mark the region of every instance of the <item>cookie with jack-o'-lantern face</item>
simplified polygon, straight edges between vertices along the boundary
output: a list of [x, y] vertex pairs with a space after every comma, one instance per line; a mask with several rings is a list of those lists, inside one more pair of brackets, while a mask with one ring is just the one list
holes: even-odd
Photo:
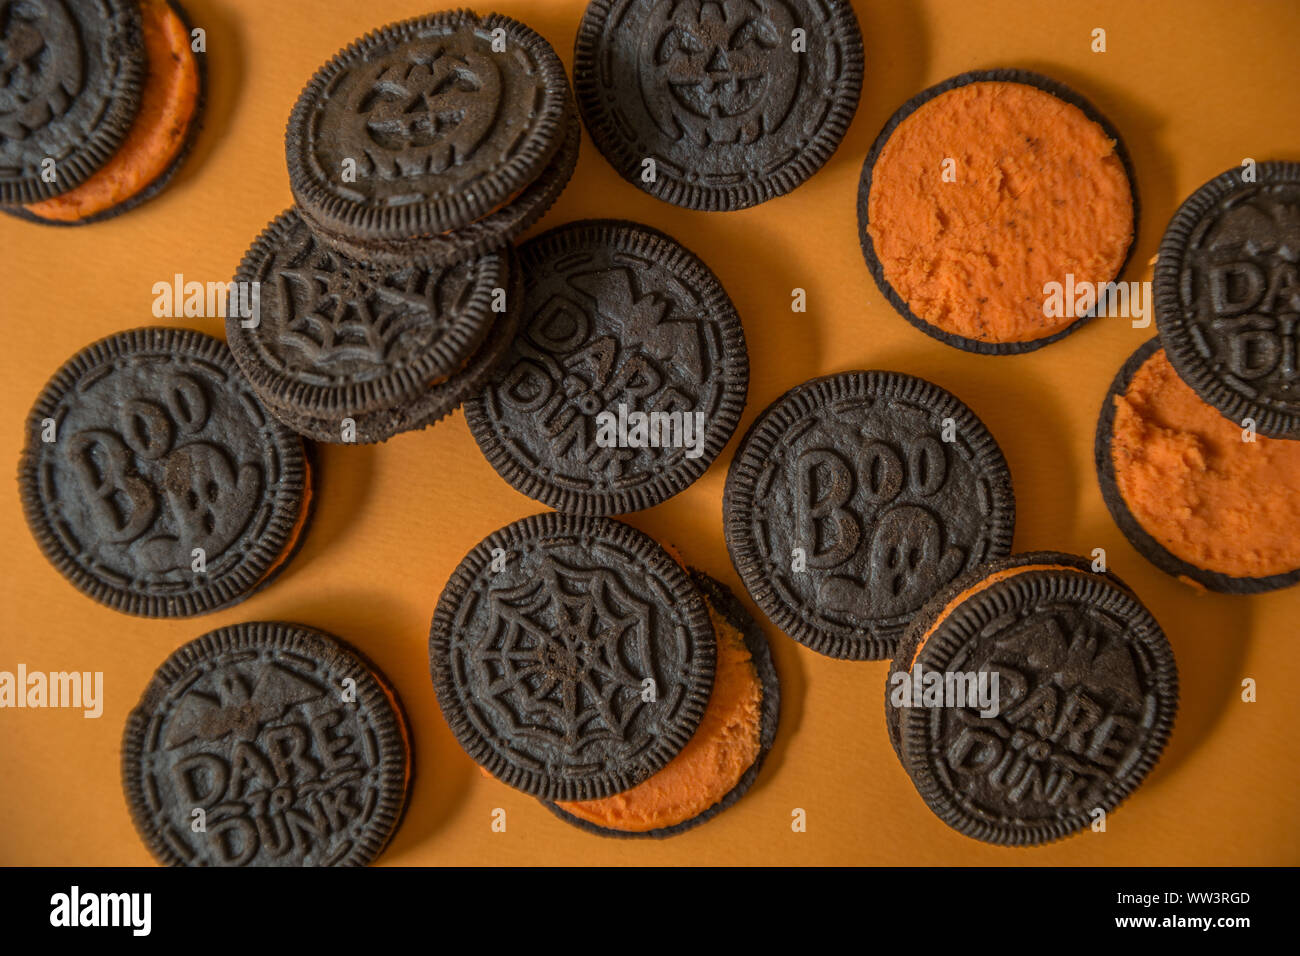
[[575, 47], [575, 86], [582, 115], [597, 147], [625, 179], [659, 198], [691, 209], [720, 210], [747, 208], [790, 191], [816, 172], [837, 148], [857, 107], [863, 58], [860, 29], [849, 3], [833, 0], [591, 0], [580, 27]]

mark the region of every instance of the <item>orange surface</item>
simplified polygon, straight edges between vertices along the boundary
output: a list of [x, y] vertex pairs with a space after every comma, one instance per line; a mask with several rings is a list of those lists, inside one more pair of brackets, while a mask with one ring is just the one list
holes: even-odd
[[1256, 436], [1254, 442], [1244, 442], [1242, 429], [1202, 400], [1178, 377], [1162, 348], [1141, 364], [1124, 394], [1116, 397], [1111, 451], [1118, 487], [1139, 524], [1173, 555], [1197, 567], [1237, 577], [1260, 577], [1288, 573], [1300, 567], [1300, 442]]
[[892, 133], [873, 168], [869, 212], [870, 234], [887, 279], [918, 317], [947, 332], [986, 342], [1023, 342], [1047, 337], [1075, 322], [1074, 316], [1044, 316], [1043, 285], [1073, 273], [1076, 282], [1105, 283], [1115, 278], [1133, 236], [1132, 189], [1111, 138], [1080, 109], [1031, 85], [1005, 82], [976, 82], [937, 95], [908, 116]]
[[101, 168], [71, 191], [25, 207], [29, 212], [47, 219], [70, 222], [91, 217], [136, 196], [167, 170], [185, 143], [199, 94], [199, 69], [191, 48], [191, 38], [183, 22], [164, 0], [146, 0], [141, 4], [148, 73], [137, 114], [125, 141]]
[[[789, 195], [738, 214], [691, 213], [658, 201], [620, 180], [585, 138], [575, 180], [538, 229], [583, 217], [621, 215], [676, 234], [719, 274], [744, 321], [753, 375], [742, 428], [786, 389], [813, 376], [861, 366], [903, 370], [940, 382], [976, 410], [999, 440], [1017, 485], [1016, 549], [1106, 550], [1111, 567], [1139, 594], [1168, 632], [1180, 666], [1183, 701], [1167, 752], [1146, 782], [1108, 821], [1108, 829], [1032, 850], [986, 846], [949, 830], [926, 808], [896, 760], [883, 721], [886, 662], [850, 663], [821, 658], [768, 627], [782, 684], [782, 721], [776, 744], [752, 792], [716, 820], [669, 841], [627, 843], [578, 832], [530, 798], [478, 773], [441, 718], [428, 675], [426, 635], [439, 592], [466, 551], [503, 524], [544, 509], [509, 488], [484, 461], [459, 414], [424, 433], [403, 435], [379, 448], [324, 448], [317, 516], [300, 553], [274, 585], [235, 608], [194, 620], [156, 621], [122, 616], [84, 599], [43, 560], [23, 521], [12, 477], [0, 502], [0, 669], [104, 671], [107, 700], [99, 720], [66, 710], [0, 710], [0, 863], [148, 864], [120, 793], [118, 744], [125, 719], [154, 670], [178, 645], [211, 628], [243, 620], [288, 618], [336, 632], [355, 643], [391, 677], [411, 718], [417, 755], [412, 807], [382, 864], [1125, 864], [1300, 863], [1300, 787], [1294, 730], [1300, 723], [1299, 590], [1246, 597], [1197, 593], [1151, 566], [1129, 546], [1106, 512], [1094, 476], [1092, 442], [1100, 405], [1119, 366], [1154, 330], [1109, 317], [1033, 354], [999, 357], [965, 354], [923, 335], [895, 313], [875, 288], [859, 251], [854, 207], [861, 162], [883, 123], [907, 97], [963, 69], [1017, 66], [1053, 75], [1090, 97], [1124, 133], [1136, 167], [1142, 207], [1137, 249], [1124, 278], [1138, 281], [1180, 199], [1243, 158], [1300, 160], [1295, 50], [1300, 46], [1300, 7], [1284, 1], [1225, 5], [1207, 0], [1081, 3], [856, 0], [868, 63], [861, 105], [844, 144], [817, 176]], [[113, 331], [166, 320], [221, 336], [220, 319], [155, 320], [151, 287], [180, 273], [194, 281], [228, 281], [250, 241], [291, 201], [282, 150], [285, 119], [309, 74], [348, 41], [385, 21], [429, 11], [425, 1], [187, 0], [192, 18], [207, 29], [211, 98], [196, 150], [161, 197], [122, 217], [80, 229], [54, 229], [0, 216], [0, 317], [3, 321], [1, 447], [16, 470], [25, 414], [49, 375], [84, 344]], [[699, 483], [629, 522], [682, 550], [692, 563], [739, 590], [723, 544], [719, 507], [735, 438]], [[497, 8], [539, 29], [569, 65], [582, 0], [500, 0]], [[807, 290], [808, 314], [791, 314], [792, 289]], [[1107, 53], [1090, 52], [1092, 29], [1107, 29]], [[1242, 679], [1257, 681], [1257, 703], [1241, 701]], [[506, 832], [493, 832], [493, 810], [506, 811]], [[794, 810], [806, 812], [806, 832], [791, 831]]]
[[644, 782], [628, 790], [600, 800], [557, 802], [562, 809], [597, 825], [625, 831], [642, 832], [676, 825], [700, 815], [728, 794], [756, 760], [759, 752], [762, 687], [741, 634], [710, 607], [709, 615], [717, 636], [717, 665], [712, 693], [697, 731], [684, 748], [670, 762]]

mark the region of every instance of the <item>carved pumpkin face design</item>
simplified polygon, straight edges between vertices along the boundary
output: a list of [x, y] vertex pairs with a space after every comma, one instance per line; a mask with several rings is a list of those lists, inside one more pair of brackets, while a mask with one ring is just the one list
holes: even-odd
[[641, 47], [640, 73], [645, 99], [659, 126], [672, 136], [684, 133], [697, 143], [750, 143], [781, 125], [793, 102], [799, 71], [798, 55], [791, 48], [793, 18], [782, 0], [663, 0], [648, 18], [647, 43]]
[[81, 51], [76, 27], [60, 0], [46, 0], [36, 4], [0, 3], [0, 138], [23, 139], [29, 132], [62, 115], [83, 86]]
[[363, 144], [378, 176], [388, 180], [440, 172], [468, 160], [490, 132], [497, 118], [502, 94], [502, 74], [492, 59], [474, 50], [456, 51], [440, 47], [413, 50], [403, 62], [377, 63], [356, 87], [356, 94], [346, 120], [352, 141]]

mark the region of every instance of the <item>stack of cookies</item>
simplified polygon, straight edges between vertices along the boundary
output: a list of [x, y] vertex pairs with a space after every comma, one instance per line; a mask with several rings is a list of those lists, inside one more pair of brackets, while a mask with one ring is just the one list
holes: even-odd
[[255, 391], [277, 418], [304, 435], [325, 442], [374, 442], [435, 423], [479, 389], [514, 337], [520, 315], [521, 275], [508, 243], [542, 216], [565, 187], [576, 165], [580, 129], [566, 74], [551, 45], [531, 29], [507, 17], [450, 10], [393, 24], [355, 41], [317, 71], [293, 107], [286, 134], [286, 153], [295, 206], [272, 221], [250, 248], [236, 274], [226, 321], [229, 346]]

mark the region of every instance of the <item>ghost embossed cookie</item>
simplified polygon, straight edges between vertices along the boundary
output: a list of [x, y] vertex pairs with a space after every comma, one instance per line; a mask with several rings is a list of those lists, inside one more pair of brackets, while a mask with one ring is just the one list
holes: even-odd
[[670, 237], [634, 222], [591, 220], [566, 224], [527, 242], [518, 250], [525, 284], [520, 333], [484, 388], [465, 405], [467, 420], [479, 446], [496, 471], [518, 490], [556, 509], [573, 513], [618, 514], [650, 507], [679, 492], [703, 474], [736, 429], [748, 388], [748, 357], [739, 317], [720, 282], [702, 261]]
[[29, 414], [19, 472], [20, 495], [28, 524], [45, 557], [78, 589], [103, 604], [131, 614], [172, 617], [206, 613], [242, 601], [283, 569], [300, 543], [311, 511], [310, 468], [303, 439], [270, 416], [241, 376], [226, 346], [217, 339], [184, 329], [142, 328], [101, 339], [75, 355], [50, 380]]
[[1138, 787], [1161, 756], [1172, 728], [1178, 704], [1178, 676], [1172, 649], [1160, 626], [1129, 588], [1113, 574], [1093, 572], [1087, 559], [1055, 552], [1019, 554], [981, 567], [946, 587], [916, 616], [893, 659], [886, 689], [886, 722], [896, 752], [924, 801], [945, 823], [967, 836], [995, 844], [1024, 846], [1055, 840], [1084, 829], [1113, 810]]
[[542, 214], [567, 182], [577, 157], [577, 123], [569, 85], [561, 63], [548, 42], [525, 25], [507, 17], [455, 9], [391, 24], [354, 42], [318, 70], [295, 103], [286, 131], [286, 153], [292, 191], [304, 219], [321, 237], [354, 258], [365, 260], [426, 260], [444, 264], [498, 249]]
[[578, 105], [595, 145], [625, 180], [654, 196], [677, 205], [702, 210], [737, 210], [789, 193], [819, 170], [839, 145], [856, 111], [863, 75], [862, 37], [856, 17], [847, 0], [686, 0], [656, 3], [645, 0], [593, 0], [585, 11], [575, 42], [574, 73]]
[[1183, 203], [1166, 229], [1154, 271], [1153, 292], [1157, 327], [1170, 363], [1198, 396], [1236, 424], [1273, 438], [1300, 439], [1300, 218], [1300, 162], [1265, 162], [1254, 165], [1252, 181], [1244, 180], [1245, 169], [1228, 170], [1202, 186]]
[[640, 531], [607, 518], [550, 513], [520, 520], [488, 536], [461, 561], [440, 596], [430, 630], [429, 649], [432, 680], [443, 715], [465, 752], [491, 775], [520, 790], [548, 800], [591, 800], [610, 796], [651, 778], [682, 750], [699, 726], [711, 693], [717, 656], [715, 637], [703, 597], [682, 567], [660, 546]]
[[293, 429], [318, 441], [365, 443], [386, 440], [401, 431], [423, 427], [452, 412], [466, 395], [474, 393], [511, 341], [519, 312], [521, 277], [511, 249], [443, 267], [411, 262], [385, 265], [356, 261], [327, 245], [311, 232], [295, 209], [290, 209], [276, 218], [252, 244], [235, 277], [236, 289], [258, 289], [258, 321], [249, 323], [233, 308], [227, 312], [227, 336], [234, 358], [260, 398], [274, 414]]
[[814, 379], [792, 389], [761, 413], [742, 440], [729, 470], [724, 491], [724, 533], [733, 564], [755, 603], [782, 631], [821, 654], [844, 659], [864, 660], [890, 658], [912, 616], [937, 590], [962, 573], [1010, 551], [1014, 522], [1014, 498], [1008, 468], [996, 441], [972, 411], [950, 393], [922, 379], [893, 371], [853, 371]]
[[301, 625], [277, 622], [249, 622], [214, 630], [181, 647], [161, 665], [128, 718], [122, 741], [122, 780], [133, 823], [146, 846], [160, 863], [175, 866], [359, 866], [373, 862], [393, 837], [407, 804], [411, 779], [411, 740], [399, 700], [386, 678], [354, 649], [335, 637]]
[[150, 199], [163, 189], [188, 154], [199, 129], [204, 96], [204, 52], [194, 48], [189, 21], [178, 5], [167, 0], [101, 0], [97, 2], [8, 3], [0, 17], [0, 199], [0, 210], [31, 221], [56, 225], [82, 225], [115, 216]]

